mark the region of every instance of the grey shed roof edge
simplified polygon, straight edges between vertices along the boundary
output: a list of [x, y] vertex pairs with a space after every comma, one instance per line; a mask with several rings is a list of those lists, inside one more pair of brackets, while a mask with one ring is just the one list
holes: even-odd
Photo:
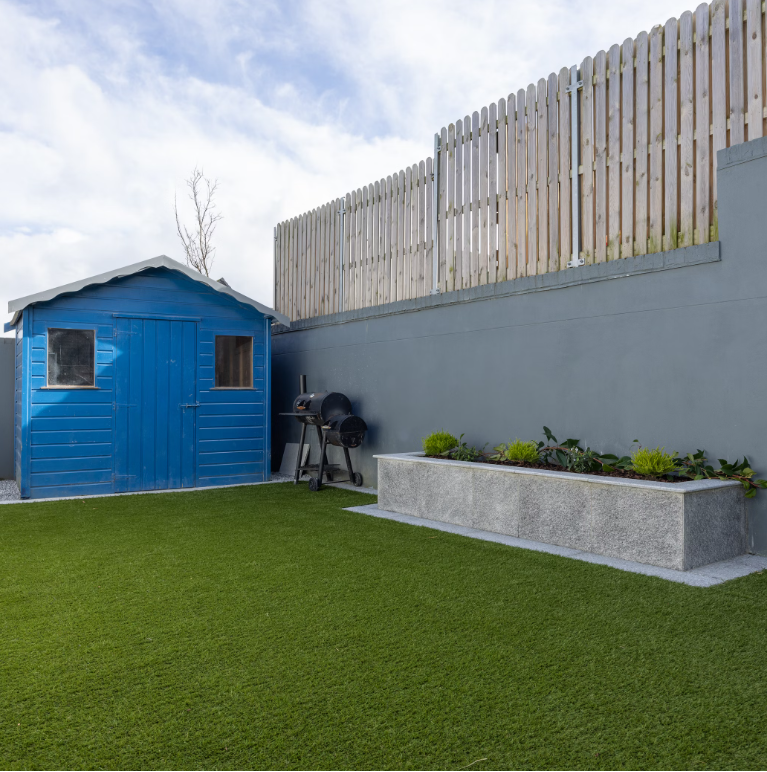
[[83, 279], [72, 283], [13, 300], [8, 302], [8, 311], [14, 314], [10, 326], [14, 326], [23, 310], [30, 305], [51, 300], [63, 294], [75, 292], [93, 284], [104, 284], [114, 279], [127, 276], [153, 268], [164, 268], [182, 273], [192, 280], [205, 284], [216, 291], [229, 296], [238, 301], [251, 307], [285, 325], [291, 325], [288, 317], [204, 275], [164, 255], [156, 257]]

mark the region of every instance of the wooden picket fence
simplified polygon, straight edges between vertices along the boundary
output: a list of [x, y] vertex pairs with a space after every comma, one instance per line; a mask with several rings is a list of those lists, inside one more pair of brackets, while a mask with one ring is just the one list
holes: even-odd
[[[568, 268], [703, 243], [718, 239], [716, 151], [766, 134], [767, 57], [764, 2], [757, 0], [714, 0], [620, 44], [585, 59], [578, 68], [565, 68], [444, 128], [435, 138], [436, 169], [432, 157], [275, 227], [275, 308], [293, 320], [371, 306]], [[572, 137], [572, 108], [576, 109], [576, 137]]]

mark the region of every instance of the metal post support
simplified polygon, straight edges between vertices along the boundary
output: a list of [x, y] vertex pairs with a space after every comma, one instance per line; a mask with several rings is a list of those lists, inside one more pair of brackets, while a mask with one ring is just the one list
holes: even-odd
[[433, 206], [432, 229], [433, 242], [432, 261], [433, 284], [430, 294], [440, 294], [438, 268], [439, 270], [439, 241], [438, 226], [439, 222], [438, 213], [439, 199], [440, 163], [441, 141], [439, 133], [435, 133], [434, 138], [433, 184]]
[[571, 259], [567, 264], [567, 268], [582, 266], [586, 263], [580, 256], [580, 190], [579, 163], [579, 123], [578, 119], [579, 107], [578, 90], [583, 87], [583, 80], [578, 80], [578, 69], [576, 65], [570, 68], [570, 84], [565, 91], [570, 94], [571, 104], [571, 194], [572, 225], [571, 229], [572, 239]]
[[338, 213], [340, 220], [340, 234], [339, 247], [340, 251], [339, 270], [339, 287], [338, 310], [340, 312], [344, 311], [344, 240], [345, 218], [345, 199], [341, 198], [341, 207]]

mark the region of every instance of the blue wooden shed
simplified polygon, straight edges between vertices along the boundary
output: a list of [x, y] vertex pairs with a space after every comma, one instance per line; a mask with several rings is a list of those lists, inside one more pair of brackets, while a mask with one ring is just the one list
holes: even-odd
[[24, 499], [251, 483], [270, 479], [270, 326], [273, 319], [288, 325], [287, 317], [165, 256], [161, 256], [8, 303], [13, 320], [4, 327], [16, 333], [14, 449], [15, 476]]

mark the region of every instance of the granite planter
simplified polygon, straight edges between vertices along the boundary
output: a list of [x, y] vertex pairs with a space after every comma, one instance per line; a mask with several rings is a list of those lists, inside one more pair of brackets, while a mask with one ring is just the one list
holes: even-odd
[[743, 487], [737, 482], [713, 480], [666, 483], [427, 458], [421, 453], [378, 455], [378, 505], [380, 509], [489, 531], [671, 569], [685, 570], [738, 556], [746, 552], [746, 517]]

